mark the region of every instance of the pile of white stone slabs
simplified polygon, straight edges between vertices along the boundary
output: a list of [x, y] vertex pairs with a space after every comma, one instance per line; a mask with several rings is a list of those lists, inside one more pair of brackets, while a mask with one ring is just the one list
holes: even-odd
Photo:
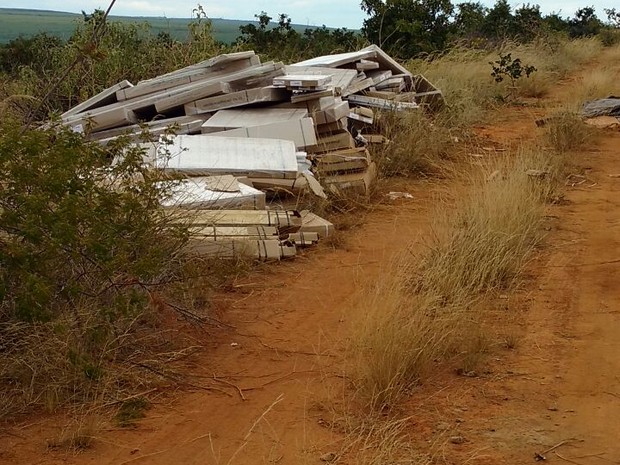
[[146, 161], [153, 167], [180, 176], [169, 197], [161, 202], [165, 211], [180, 211], [189, 223], [194, 248], [201, 253], [220, 257], [247, 256], [259, 259], [279, 259], [294, 256], [298, 248], [311, 245], [333, 232], [333, 225], [311, 213], [268, 209], [266, 191], [291, 193], [310, 192], [318, 196], [346, 191], [367, 195], [376, 179], [377, 170], [368, 150], [368, 144], [388, 142], [383, 136], [374, 133], [375, 111], [418, 111], [439, 106], [443, 100], [441, 92], [423, 76], [413, 74], [377, 46], [373, 45], [358, 51], [318, 57], [291, 65], [270, 61], [264, 63], [252, 50], [223, 54], [177, 70], [133, 84], [125, 80], [103, 91], [61, 115], [61, 122], [90, 140], [106, 145], [122, 135], [146, 148]]
[[278, 260], [294, 257], [299, 248], [309, 247], [317, 244], [320, 238], [324, 238], [333, 233], [333, 225], [327, 221], [308, 212], [301, 213], [293, 210], [200, 210], [189, 214], [177, 213], [174, 220], [189, 227], [190, 237], [189, 247], [193, 252], [218, 258], [230, 258], [242, 256], [260, 260]]
[[202, 124], [201, 129], [202, 133], [220, 137], [236, 137], [274, 139], [283, 139], [293, 141], [297, 149], [301, 150], [317, 144], [317, 139], [313, 119], [308, 116], [308, 109], [286, 108], [245, 108], [218, 111], [214, 116]]
[[[111, 129], [125, 128], [128, 135], [138, 135], [134, 124], [152, 122], [151, 130], [171, 125], [168, 120], [176, 117], [202, 115], [201, 118], [194, 118], [190, 122], [209, 117], [213, 112], [225, 108], [234, 108], [259, 103], [274, 103], [288, 101], [290, 92], [272, 86], [272, 78], [284, 75], [284, 64], [277, 62], [262, 63], [259, 57], [252, 51], [246, 51], [221, 55], [167, 74], [143, 81], [133, 86], [129, 81], [123, 81], [105, 90], [61, 115], [62, 122], [76, 131], [85, 133], [89, 138], [101, 140], [97, 133]], [[201, 132], [194, 125], [180, 129], [189, 132]]]
[[320, 68], [322, 74], [326, 68], [350, 70], [357, 70], [357, 75], [353, 81], [338, 94], [344, 97], [357, 94], [386, 101], [380, 104], [376, 101], [361, 101], [353, 102], [357, 105], [396, 111], [409, 110], [417, 107], [410, 105], [390, 105], [389, 101], [395, 101], [427, 106], [435, 110], [443, 104], [443, 93], [422, 75], [414, 75], [375, 44], [358, 51], [317, 57], [294, 64], [293, 67], [309, 67]]

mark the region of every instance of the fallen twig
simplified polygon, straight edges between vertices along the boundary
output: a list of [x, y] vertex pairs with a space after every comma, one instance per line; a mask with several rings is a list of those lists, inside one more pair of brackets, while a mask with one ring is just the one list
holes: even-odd
[[535, 460], [539, 461], [543, 461], [547, 459], [545, 455], [553, 451], [570, 442], [576, 440], [573, 438], [565, 440], [564, 440], [541, 453], [536, 452], [534, 455], [535, 456]]
[[247, 400], [243, 393], [243, 389], [239, 387], [239, 386], [228, 381], [224, 379], [218, 378], [214, 373], [213, 376], [213, 380], [227, 385], [236, 389], [242, 401], [246, 401]]
[[572, 463], [576, 465], [584, 465], [579, 462], [573, 460], [569, 458], [567, 458], [563, 456], [557, 452], [554, 451], [554, 454], [559, 458], [570, 463]]
[[114, 400], [102, 405], [100, 408], [103, 408], [111, 406], [119, 403], [123, 403], [149, 394], [153, 392], [158, 390], [160, 388], [152, 388], [152, 389], [136, 394], [130, 396], [123, 399]]

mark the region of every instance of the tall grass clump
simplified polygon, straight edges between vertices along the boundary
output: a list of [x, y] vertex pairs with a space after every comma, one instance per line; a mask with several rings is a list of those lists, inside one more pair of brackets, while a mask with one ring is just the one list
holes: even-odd
[[562, 110], [548, 118], [545, 124], [544, 131], [545, 140], [548, 145], [555, 150], [562, 153], [581, 148], [593, 140], [595, 137], [595, 132], [585, 124], [579, 115], [572, 111], [568, 110]]
[[487, 110], [496, 103], [497, 96], [505, 86], [496, 84], [491, 76], [491, 70], [489, 62], [495, 55], [487, 51], [456, 47], [439, 56], [432, 56], [425, 59], [418, 59], [410, 61], [407, 66], [415, 74], [422, 74], [442, 90], [447, 104], [444, 110], [446, 120], [451, 127], [465, 127], [485, 120], [488, 115]]
[[406, 275], [411, 268], [405, 260], [400, 260], [393, 263], [390, 269], [378, 283], [365, 291], [358, 305], [361, 318], [354, 335], [354, 361], [360, 396], [374, 409], [381, 409], [394, 405], [407, 391], [410, 387], [428, 374], [436, 359], [443, 357], [449, 351], [459, 319], [463, 315], [458, 307], [445, 308], [436, 296], [426, 293], [411, 294]]
[[613, 61], [589, 72], [581, 78], [577, 87], [577, 91], [573, 95], [573, 100], [576, 106], [580, 105], [586, 101], [595, 99], [606, 98], [613, 95], [617, 95], [620, 91], [620, 84], [617, 78], [618, 69]]
[[454, 131], [445, 125], [441, 118], [433, 118], [420, 111], [411, 111], [402, 113], [392, 112], [381, 113], [377, 118], [378, 122], [378, 131], [390, 141], [388, 144], [371, 146], [373, 158], [377, 161], [382, 174], [386, 176], [404, 176], [436, 173], [440, 170], [442, 162], [452, 157], [455, 147]]
[[453, 301], [453, 295], [463, 292], [472, 296], [496, 288], [509, 287], [518, 275], [530, 252], [540, 238], [539, 227], [542, 216], [541, 185], [547, 182], [529, 177], [527, 171], [541, 165], [534, 161], [530, 153], [521, 152], [516, 161], [495, 168], [490, 179], [478, 178], [469, 193], [456, 206], [455, 211], [449, 213], [449, 218], [441, 220], [436, 230], [437, 236], [420, 265], [420, 275], [416, 286], [424, 291], [439, 296], [447, 301]]
[[489, 166], [489, 170], [474, 176], [469, 192], [453, 208], [446, 206], [446, 213], [437, 220], [434, 235], [427, 252], [402, 258], [384, 275], [378, 284], [365, 292], [358, 306], [361, 316], [354, 339], [355, 368], [360, 390], [371, 407], [382, 408], [392, 405], [428, 373], [437, 361], [454, 356], [461, 356], [467, 367], [487, 345], [482, 343], [485, 339], [476, 328], [480, 317], [475, 303], [489, 291], [509, 288], [515, 284], [532, 251], [541, 239], [540, 227], [545, 201], [558, 177], [561, 160], [537, 149], [522, 149], [513, 159]]

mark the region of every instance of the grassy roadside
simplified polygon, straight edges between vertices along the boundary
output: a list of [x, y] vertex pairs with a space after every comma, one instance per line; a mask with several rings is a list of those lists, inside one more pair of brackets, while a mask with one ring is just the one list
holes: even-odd
[[[353, 416], [376, 412], [374, 420], [387, 427], [402, 418], [400, 406], [413, 388], [425, 381], [432, 370], [457, 366], [464, 373], [473, 372], [492, 348], [483, 324], [489, 298], [511, 292], [523, 282], [523, 271], [544, 238], [542, 219], [549, 205], [559, 197], [570, 156], [594, 136], [575, 112], [584, 99], [604, 97], [612, 88], [613, 76], [603, 68], [580, 96], [568, 95], [560, 107], [548, 109], [549, 117], [532, 142], [500, 155], [482, 166], [448, 171], [468, 187], [458, 193], [458, 200], [441, 206], [425, 251], [400, 257], [390, 265], [380, 280], [362, 291], [356, 308], [358, 317], [351, 343], [350, 370], [356, 407], [349, 413]], [[408, 145], [416, 170], [420, 165], [416, 148], [432, 145], [436, 129], [453, 136], [460, 130], [488, 121], [526, 99], [528, 105], [547, 106], [540, 98], [548, 95], [558, 79], [567, 77], [580, 66], [600, 54], [603, 48], [597, 41], [584, 40], [553, 45], [514, 46], [512, 54], [539, 68], [533, 79], [521, 79], [510, 100], [498, 98], [510, 91], [504, 84], [497, 86], [488, 75], [488, 63], [496, 54], [456, 50], [435, 61], [411, 63], [411, 67], [442, 87], [447, 97], [449, 117], [441, 114], [422, 123], [431, 126], [434, 130], [420, 130], [399, 148], [405, 164]], [[444, 150], [441, 157], [433, 157], [429, 164], [439, 166], [456, 156], [458, 144], [450, 144], [455, 151]], [[405, 431], [391, 443], [401, 459], [407, 456], [407, 447], [402, 445]], [[518, 341], [509, 336], [503, 343], [507, 347], [517, 347]], [[461, 151], [471, 150], [466, 138]], [[604, 53], [614, 56], [618, 51], [609, 49]], [[383, 450], [393, 450], [388, 443]]]

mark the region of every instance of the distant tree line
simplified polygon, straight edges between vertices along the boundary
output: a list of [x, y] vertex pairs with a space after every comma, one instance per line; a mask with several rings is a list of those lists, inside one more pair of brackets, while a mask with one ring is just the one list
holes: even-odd
[[[362, 0], [362, 8], [368, 15], [361, 32], [369, 41], [379, 44], [396, 55], [406, 58], [444, 50], [455, 43], [477, 44], [496, 43], [507, 40], [526, 42], [550, 33], [561, 33], [571, 38], [597, 35], [604, 32], [609, 33], [620, 26], [619, 16], [615, 10], [606, 10], [608, 22], [604, 22], [598, 18], [593, 7], [590, 6], [578, 9], [572, 18], [564, 18], [556, 13], [542, 15], [539, 5], [524, 4], [513, 10], [507, 0], [498, 0], [490, 9], [479, 2], [469, 2], [453, 4], [450, 0]], [[612, 36], [606, 37], [605, 41], [613, 41]]]

